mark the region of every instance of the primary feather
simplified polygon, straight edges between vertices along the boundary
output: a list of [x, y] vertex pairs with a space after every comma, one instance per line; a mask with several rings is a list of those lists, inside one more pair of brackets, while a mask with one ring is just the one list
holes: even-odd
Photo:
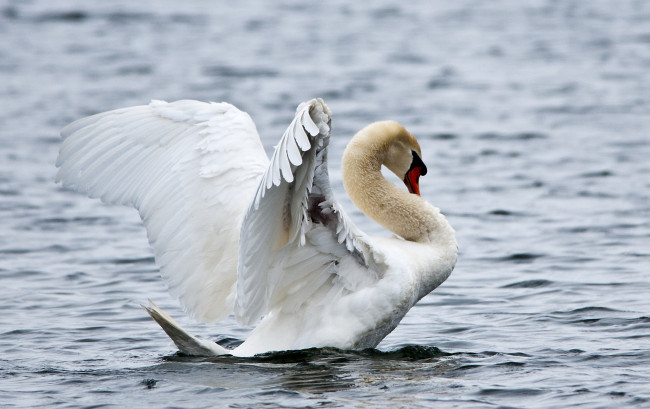
[[178, 297], [189, 312], [200, 321], [210, 322], [223, 318], [232, 312], [234, 299], [230, 295], [235, 284], [239, 233], [244, 213], [242, 203], [247, 203], [257, 187], [258, 179], [269, 163], [253, 123], [248, 115], [228, 103], [204, 103], [196, 101], [180, 101], [174, 102], [152, 101], [149, 105], [120, 109], [95, 115], [75, 122], [62, 130], [64, 140], [56, 163], [59, 168], [57, 179], [66, 186], [111, 203], [133, 206], [138, 210], [143, 221], [158, 264], [172, 294]]

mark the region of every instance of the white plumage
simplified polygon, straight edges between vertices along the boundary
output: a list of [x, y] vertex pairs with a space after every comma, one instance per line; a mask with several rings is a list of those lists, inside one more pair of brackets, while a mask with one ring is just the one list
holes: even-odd
[[[147, 309], [183, 352], [194, 354], [219, 354], [250, 355], [268, 351], [316, 347], [363, 348], [376, 346], [398, 323], [412, 305], [446, 279], [455, 265], [457, 249], [452, 230], [438, 210], [417, 196], [388, 189], [384, 200], [399, 203], [405, 199], [405, 212], [421, 211], [431, 228], [416, 242], [395, 238], [370, 238], [357, 229], [334, 199], [327, 172], [327, 149], [330, 131], [330, 111], [321, 99], [301, 104], [269, 161], [250, 117], [230, 104], [192, 101], [153, 101], [148, 105], [115, 110], [76, 121], [61, 131], [65, 139], [59, 153], [57, 181], [106, 202], [134, 206], [141, 215], [161, 273], [187, 310], [199, 321], [214, 322], [233, 312], [241, 324], [257, 325], [245, 343], [231, 351], [189, 335], [153, 303]], [[416, 141], [408, 139], [408, 160], [419, 151]], [[374, 204], [359, 206], [374, 218]], [[393, 170], [404, 178], [408, 169]], [[400, 224], [398, 214], [387, 218]], [[382, 129], [381, 125], [368, 130], [366, 134]]]

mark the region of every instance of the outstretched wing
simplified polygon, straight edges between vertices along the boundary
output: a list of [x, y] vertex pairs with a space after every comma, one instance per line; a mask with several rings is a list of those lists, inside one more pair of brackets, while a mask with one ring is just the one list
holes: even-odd
[[242, 224], [240, 246], [235, 314], [240, 322], [249, 325], [272, 309], [297, 311], [307, 301], [313, 301], [314, 297], [324, 297], [355, 290], [376, 280], [381, 269], [366, 236], [356, 228], [333, 198], [327, 168], [327, 150], [330, 132], [330, 111], [321, 99], [300, 104], [294, 119], [280, 141], [262, 178]]
[[64, 185], [107, 202], [133, 206], [138, 210], [143, 221], [158, 264], [172, 294], [179, 297], [185, 308], [197, 319], [207, 322], [223, 318], [232, 311], [234, 299], [231, 295], [235, 284], [240, 225], [247, 205], [255, 193], [259, 178], [267, 168], [268, 161], [254, 124], [248, 115], [228, 103], [208, 103], [187, 100], [173, 102], [153, 101], [148, 105], [120, 109], [81, 119], [62, 129], [64, 140], [57, 161], [57, 181], [62, 181]]

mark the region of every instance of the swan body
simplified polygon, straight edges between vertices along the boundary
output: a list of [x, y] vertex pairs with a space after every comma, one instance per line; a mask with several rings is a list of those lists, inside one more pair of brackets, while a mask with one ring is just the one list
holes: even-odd
[[[57, 181], [106, 202], [130, 205], [139, 210], [157, 261], [171, 291], [195, 318], [203, 322], [215, 322], [233, 313], [240, 324], [256, 326], [243, 344], [231, 350], [189, 334], [152, 302], [146, 309], [184, 353], [199, 355], [226, 354], [249, 356], [270, 351], [323, 347], [358, 349], [374, 347], [395, 328], [409, 309], [448, 277], [457, 261], [457, 246], [453, 230], [439, 210], [419, 196], [419, 176], [427, 173], [418, 142], [408, 131], [395, 121], [376, 122], [357, 132], [344, 152], [342, 167], [344, 186], [351, 199], [364, 213], [400, 237], [369, 237], [357, 228], [333, 197], [326, 165], [332, 113], [320, 98], [299, 105], [295, 116], [269, 160], [250, 117], [230, 104], [192, 101], [163, 102], [106, 112], [76, 121], [62, 130], [64, 139], [57, 161]], [[408, 192], [387, 181], [380, 173], [383, 165], [405, 181]]]

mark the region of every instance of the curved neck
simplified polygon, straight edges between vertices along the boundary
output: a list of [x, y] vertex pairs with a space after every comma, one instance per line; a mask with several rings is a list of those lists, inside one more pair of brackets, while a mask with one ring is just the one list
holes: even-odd
[[389, 230], [407, 240], [423, 243], [455, 242], [453, 230], [438, 209], [417, 195], [409, 193], [385, 179], [381, 172], [381, 168], [385, 161], [389, 147], [387, 140], [391, 137], [389, 129], [380, 123], [368, 126], [355, 135], [344, 152], [342, 164], [342, 176], [345, 189], [356, 206], [368, 216]]

